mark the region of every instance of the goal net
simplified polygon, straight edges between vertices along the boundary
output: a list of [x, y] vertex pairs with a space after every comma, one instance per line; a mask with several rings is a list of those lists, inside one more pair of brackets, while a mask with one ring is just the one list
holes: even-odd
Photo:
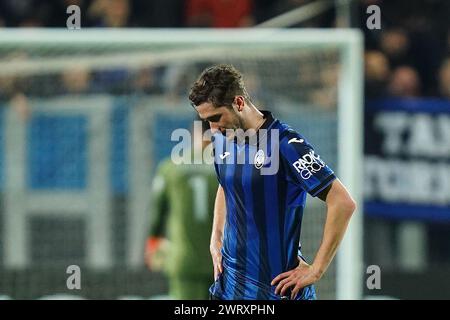
[[[150, 202], [152, 177], [159, 161], [169, 155], [174, 144], [170, 139], [171, 132], [178, 128], [189, 128], [194, 115], [187, 98], [189, 87], [206, 66], [218, 63], [231, 63], [243, 73], [246, 86], [257, 107], [272, 111], [277, 118], [289, 124], [307, 137], [348, 188], [359, 204], [361, 199], [362, 40], [359, 32], [351, 30], [155, 30], [44, 30], [0, 30], [0, 296], [15, 299], [32, 299], [70, 296], [113, 299], [126, 297], [149, 298], [164, 295], [167, 289], [164, 275], [146, 270], [143, 257], [145, 240], [151, 215]], [[316, 288], [320, 299], [359, 299], [362, 291], [362, 271], [361, 214], [357, 213], [333, 263]], [[304, 255], [311, 262], [320, 244], [325, 220], [326, 207], [320, 200], [309, 198], [303, 219], [301, 242]], [[68, 290], [69, 266], [79, 266], [81, 273], [81, 290]]]

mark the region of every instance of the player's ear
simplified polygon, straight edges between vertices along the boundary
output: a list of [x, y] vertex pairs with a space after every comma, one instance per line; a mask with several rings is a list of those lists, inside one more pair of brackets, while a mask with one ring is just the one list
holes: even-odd
[[245, 100], [243, 96], [236, 96], [234, 100], [234, 104], [236, 105], [237, 109], [237, 111], [241, 112], [243, 109], [245, 104]]

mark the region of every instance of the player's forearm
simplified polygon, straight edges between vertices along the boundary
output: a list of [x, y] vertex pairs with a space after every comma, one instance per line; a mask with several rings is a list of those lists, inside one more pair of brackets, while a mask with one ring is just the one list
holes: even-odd
[[225, 198], [223, 187], [219, 186], [216, 196], [214, 211], [213, 225], [211, 237], [211, 246], [218, 243], [222, 244], [223, 232], [224, 228], [226, 211]]
[[350, 199], [344, 199], [346, 200], [336, 201], [328, 204], [327, 209], [327, 215], [324, 229], [322, 242], [314, 260], [313, 265], [319, 279], [324, 274], [336, 253], [339, 245], [344, 236], [346, 230], [351, 217], [356, 208], [356, 205], [354, 201]]

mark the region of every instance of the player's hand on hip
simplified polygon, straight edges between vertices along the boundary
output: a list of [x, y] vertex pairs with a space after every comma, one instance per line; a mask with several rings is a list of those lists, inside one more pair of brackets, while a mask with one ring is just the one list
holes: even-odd
[[216, 281], [219, 275], [223, 272], [222, 261], [222, 255], [221, 250], [222, 244], [219, 242], [215, 242], [210, 244], [210, 250], [213, 262], [214, 272], [214, 280]]
[[313, 266], [308, 264], [301, 259], [299, 259], [300, 261], [299, 265], [294, 269], [280, 274], [272, 280], [271, 284], [272, 286], [278, 284], [275, 290], [275, 294], [279, 294], [282, 296], [286, 295], [287, 290], [292, 287], [291, 294], [291, 299], [295, 299], [296, 296], [301, 289], [314, 283], [318, 281], [321, 277], [318, 273]]

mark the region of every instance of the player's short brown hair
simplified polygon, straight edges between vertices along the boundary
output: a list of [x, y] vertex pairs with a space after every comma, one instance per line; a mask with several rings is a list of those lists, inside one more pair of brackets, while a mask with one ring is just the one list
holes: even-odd
[[189, 99], [194, 107], [206, 102], [211, 102], [214, 107], [227, 106], [231, 106], [234, 100], [235, 96], [240, 95], [244, 96], [248, 101], [249, 98], [243, 82], [242, 75], [233, 65], [221, 64], [219, 65], [211, 66], [203, 71], [190, 90]]

